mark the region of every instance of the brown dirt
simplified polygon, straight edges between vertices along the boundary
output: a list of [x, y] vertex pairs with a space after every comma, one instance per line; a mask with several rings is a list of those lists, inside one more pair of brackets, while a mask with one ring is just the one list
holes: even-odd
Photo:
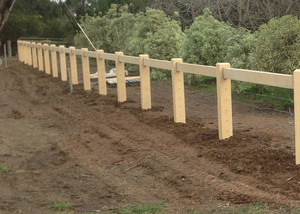
[[129, 101], [121, 104], [116, 102], [116, 89], [110, 87], [108, 96], [99, 96], [96, 89], [85, 93], [81, 84], [75, 87], [73, 94], [69, 93], [68, 84], [15, 61], [9, 63], [9, 68], [0, 70], [0, 166], [10, 167], [12, 172], [0, 173], [0, 213], [53, 213], [49, 206], [55, 202], [70, 202], [74, 205], [71, 209], [76, 213], [115, 211], [127, 206], [142, 204], [166, 202], [170, 213], [184, 213], [217, 203], [242, 204], [258, 202], [267, 203], [272, 207], [288, 206], [300, 207], [300, 168], [294, 164], [293, 145], [293, 118], [287, 114], [269, 111], [260, 111], [242, 104], [234, 103], [234, 119], [235, 137], [219, 142], [216, 127], [217, 121], [215, 95], [199, 91], [186, 91], [187, 124], [174, 124], [172, 117], [172, 100], [171, 87], [165, 83], [152, 83], [153, 109], [149, 111], [140, 111], [139, 87], [128, 87]]

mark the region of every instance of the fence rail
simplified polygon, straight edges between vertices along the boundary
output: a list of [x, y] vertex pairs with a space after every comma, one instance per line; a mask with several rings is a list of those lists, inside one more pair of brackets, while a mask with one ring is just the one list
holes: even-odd
[[[232, 109], [231, 80], [241, 81], [290, 89], [294, 89], [295, 129], [295, 144], [296, 164], [300, 164], [300, 70], [295, 70], [293, 75], [280, 74], [258, 71], [230, 68], [230, 64], [226, 63], [219, 63], [215, 66], [209, 66], [183, 63], [182, 59], [172, 59], [171, 61], [152, 59], [147, 55], [141, 55], [138, 57], [124, 55], [123, 52], [110, 53], [106, 53], [102, 50], [93, 51], [89, 51], [85, 48], [80, 50], [73, 47], [66, 48], [62, 45], [58, 46], [38, 43], [19, 40], [17, 43], [19, 60], [24, 63], [47, 73], [51, 75], [51, 67], [53, 77], [58, 77], [56, 54], [59, 54], [61, 77], [61, 81], [67, 81], [66, 60], [66, 53], [70, 58], [70, 65], [73, 84], [78, 84], [78, 79], [76, 59], [76, 55], [82, 56], [83, 78], [83, 82], [84, 90], [91, 90], [89, 58], [96, 58], [97, 64], [98, 78], [99, 94], [107, 96], [106, 79], [105, 60], [114, 61], [116, 65], [118, 102], [122, 102], [127, 101], [125, 75], [125, 63], [139, 65], [140, 71], [141, 108], [144, 110], [151, 109], [151, 101], [150, 68], [157, 68], [171, 71], [172, 77], [173, 106], [174, 120], [175, 123], [186, 123], [185, 107], [184, 84], [183, 73], [187, 73], [212, 77], [217, 79], [218, 126], [219, 139], [222, 140], [233, 136]], [[48, 53], [51, 52], [51, 57]]]

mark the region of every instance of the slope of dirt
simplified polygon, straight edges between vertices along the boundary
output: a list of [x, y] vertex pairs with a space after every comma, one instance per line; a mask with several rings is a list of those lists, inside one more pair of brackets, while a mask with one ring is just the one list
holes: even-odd
[[[0, 166], [10, 167], [13, 171], [0, 173], [0, 213], [53, 213], [49, 206], [54, 203], [63, 201], [72, 202], [74, 213], [85, 213], [93, 211], [113, 211], [129, 205], [168, 202], [170, 213], [187, 213], [205, 206], [212, 201], [236, 204], [245, 204], [255, 202], [267, 203], [275, 207], [284, 205], [298, 207], [300, 200], [300, 168], [294, 164], [291, 123], [291, 118], [283, 114], [259, 111], [234, 104], [235, 136], [225, 141], [219, 141], [216, 128], [216, 102], [205, 93], [186, 92], [188, 124], [174, 124], [172, 117], [171, 89], [169, 85], [152, 84], [153, 109], [149, 111], [140, 111], [139, 94], [139, 87], [128, 88], [129, 101], [121, 104], [116, 102], [116, 89], [109, 89], [109, 96], [99, 96], [96, 89], [86, 93], [81, 85], [75, 86], [73, 94], [69, 93], [68, 83], [59, 80], [30, 68], [18, 62], [11, 62], [8, 69], [0, 69]], [[288, 126], [286, 130], [279, 125]]]

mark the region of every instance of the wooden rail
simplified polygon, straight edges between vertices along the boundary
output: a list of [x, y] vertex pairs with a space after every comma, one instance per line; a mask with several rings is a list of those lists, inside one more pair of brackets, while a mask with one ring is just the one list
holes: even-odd
[[216, 77], [216, 67], [210, 66], [199, 65], [184, 63], [178, 63], [177, 68], [177, 70], [182, 72], [191, 74], [200, 75], [211, 77]]
[[145, 110], [151, 109], [151, 99], [150, 68], [155, 68], [169, 70], [172, 75], [173, 104], [174, 122], [179, 123], [185, 123], [186, 119], [185, 110], [184, 83], [183, 73], [186, 73], [211, 77], [215, 77], [217, 81], [218, 119], [218, 123], [219, 139], [222, 140], [233, 136], [232, 113], [231, 88], [231, 80], [247, 82], [290, 89], [294, 89], [295, 121], [295, 142], [296, 164], [300, 164], [300, 70], [296, 70], [293, 75], [289, 75], [258, 71], [230, 68], [230, 64], [226, 63], [219, 63], [215, 66], [209, 66], [183, 63], [181, 59], [172, 59], [171, 61], [152, 59], [147, 55], [141, 55], [138, 57], [124, 55], [123, 52], [110, 53], [106, 53], [102, 50], [92, 51], [85, 49], [79, 50], [74, 47], [66, 48], [65, 47], [38, 43], [37, 44], [19, 40], [17, 43], [18, 47], [19, 60], [24, 63], [47, 73], [50, 74], [50, 62], [49, 51], [51, 51], [52, 71], [53, 77], [57, 77], [57, 70], [56, 53], [59, 53], [60, 63], [60, 73], [62, 81], [67, 81], [66, 60], [66, 54], [69, 54], [72, 79], [72, 84], [78, 84], [76, 56], [81, 56], [83, 69], [84, 85], [84, 90], [91, 90], [89, 58], [96, 58], [97, 64], [99, 94], [107, 96], [106, 79], [105, 60], [115, 61], [116, 67], [116, 74], [118, 101], [123, 103], [127, 99], [125, 79], [125, 63], [139, 65], [140, 72], [141, 108]]
[[119, 56], [119, 58], [120, 62], [124, 62], [125, 63], [138, 65], [140, 64], [139, 57], [135, 57], [123, 55], [124, 56]]
[[169, 61], [164, 60], [150, 59], [144, 59], [144, 66], [148, 66], [154, 68], [162, 69], [167, 70], [172, 70], [172, 63]]
[[293, 89], [294, 87], [293, 79], [293, 75], [290, 75], [273, 73], [258, 71], [240, 69], [228, 68], [224, 70], [224, 78], [229, 79], [259, 84], [270, 86], [273, 86], [283, 88]]

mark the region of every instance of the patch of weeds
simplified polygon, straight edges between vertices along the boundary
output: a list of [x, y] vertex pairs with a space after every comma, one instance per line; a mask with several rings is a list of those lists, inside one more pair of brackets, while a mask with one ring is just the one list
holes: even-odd
[[156, 204], [139, 205], [123, 209], [120, 212], [120, 214], [166, 214], [166, 212], [164, 210], [167, 206], [163, 203], [154, 205]]
[[[72, 204], [68, 202], [63, 202], [59, 203], [55, 203], [49, 206], [51, 208], [56, 210], [57, 211], [66, 211], [72, 207]], [[66, 214], [68, 213], [62, 212]]]
[[0, 173], [7, 173], [12, 172], [12, 169], [8, 167], [6, 167], [0, 166]]

